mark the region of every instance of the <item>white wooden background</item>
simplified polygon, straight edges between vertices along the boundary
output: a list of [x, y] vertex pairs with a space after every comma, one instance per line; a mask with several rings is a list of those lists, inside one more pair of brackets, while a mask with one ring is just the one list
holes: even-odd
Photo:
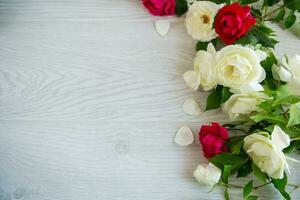
[[[197, 184], [191, 174], [196, 165], [205, 161], [197, 144], [187, 147], [177, 147], [172, 141], [177, 128], [185, 124], [191, 126], [196, 133], [202, 123], [213, 121], [223, 121], [227, 119], [219, 112], [209, 112], [199, 117], [187, 116], [181, 110], [182, 101], [193, 96], [203, 105], [205, 94], [193, 92], [187, 89], [182, 79], [182, 73], [192, 67], [194, 53], [194, 42], [187, 35], [183, 23], [183, 18], [170, 18], [172, 26], [168, 35], [163, 39], [156, 33], [153, 23], [157, 18], [150, 16], [143, 8], [139, 0], [0, 0], [0, 200], [18, 199], [35, 200], [193, 200], [222, 200], [223, 192], [219, 187], [214, 193], [207, 193], [208, 189]], [[278, 33], [282, 42], [278, 45], [277, 54], [282, 55], [284, 51], [291, 54], [300, 52], [299, 38], [278, 28]], [[257, 192], [265, 199], [282, 199], [271, 186]], [[298, 166], [293, 166], [291, 182], [299, 184], [300, 171]], [[241, 190], [230, 190], [234, 199], [241, 199]], [[300, 192], [295, 192], [292, 197], [300, 199]], [[236, 183], [244, 184], [246, 180], [242, 179]]]

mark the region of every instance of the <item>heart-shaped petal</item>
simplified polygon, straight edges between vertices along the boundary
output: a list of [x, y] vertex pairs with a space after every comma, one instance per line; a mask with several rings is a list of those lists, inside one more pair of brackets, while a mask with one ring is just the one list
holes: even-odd
[[187, 126], [183, 126], [179, 128], [175, 136], [175, 140], [174, 138], [175, 143], [179, 145], [180, 146], [187, 146], [193, 143], [194, 139], [194, 137], [193, 133], [189, 127]]
[[159, 20], [155, 21], [155, 26], [157, 31], [160, 36], [164, 37], [168, 32], [170, 28], [170, 22], [167, 20]]
[[183, 74], [183, 78], [185, 81], [188, 87], [194, 90], [197, 90], [198, 89], [200, 85], [200, 81], [198, 76], [196, 72], [194, 71], [188, 71]]
[[187, 99], [183, 104], [182, 106], [183, 110], [186, 114], [193, 115], [200, 115], [201, 113], [201, 109], [198, 103], [193, 99]]

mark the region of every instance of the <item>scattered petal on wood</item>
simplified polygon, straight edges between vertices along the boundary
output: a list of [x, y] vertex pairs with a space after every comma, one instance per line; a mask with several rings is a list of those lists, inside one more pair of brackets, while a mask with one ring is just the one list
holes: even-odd
[[160, 36], [164, 37], [168, 32], [170, 28], [170, 22], [167, 20], [159, 20], [155, 21], [155, 26], [157, 31]]
[[188, 87], [194, 90], [197, 90], [198, 89], [200, 85], [200, 81], [196, 72], [194, 71], [188, 71], [183, 74], [183, 78], [186, 83]]
[[182, 106], [183, 110], [186, 114], [193, 115], [200, 115], [201, 113], [201, 109], [198, 103], [193, 99], [187, 99], [183, 104]]
[[180, 146], [187, 146], [193, 143], [194, 139], [194, 137], [193, 133], [189, 127], [187, 126], [183, 126], [179, 128], [176, 134], [174, 142]]

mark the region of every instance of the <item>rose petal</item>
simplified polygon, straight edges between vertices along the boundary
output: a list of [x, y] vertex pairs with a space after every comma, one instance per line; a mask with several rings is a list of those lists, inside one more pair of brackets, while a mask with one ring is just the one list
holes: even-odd
[[194, 90], [197, 90], [198, 89], [200, 85], [200, 81], [198, 76], [196, 72], [194, 71], [188, 71], [183, 74], [183, 78], [185, 81], [188, 87]]
[[273, 131], [271, 135], [271, 139], [273, 143], [279, 150], [283, 150], [284, 148], [288, 147], [290, 143], [290, 139], [288, 135], [284, 132], [282, 130], [279, 126], [275, 126]]
[[194, 139], [194, 137], [193, 133], [189, 127], [187, 126], [183, 126], [179, 128], [177, 132], [174, 140], [176, 144], [178, 144], [180, 146], [187, 146], [193, 143]]
[[256, 50], [255, 52], [258, 57], [260, 60], [261, 61], [265, 60], [267, 57], [267, 55], [264, 51], [260, 50]]
[[170, 22], [167, 20], [159, 20], [155, 21], [155, 26], [157, 31], [160, 36], [164, 37], [168, 32], [170, 28]]
[[187, 99], [183, 104], [182, 106], [183, 110], [186, 114], [193, 115], [200, 115], [201, 113], [201, 109], [198, 103], [193, 99]]

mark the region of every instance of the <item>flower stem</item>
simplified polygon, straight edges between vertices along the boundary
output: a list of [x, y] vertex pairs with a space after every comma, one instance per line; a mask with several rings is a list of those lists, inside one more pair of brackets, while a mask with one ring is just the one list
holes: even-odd
[[295, 137], [297, 138], [292, 138], [291, 141], [295, 141], [300, 140], [300, 137]]
[[228, 188], [236, 188], [243, 189], [243, 187], [239, 185], [229, 184], [223, 183], [219, 183], [220, 185]]
[[227, 130], [240, 131], [247, 135], [248, 135], [248, 132], [244, 131], [246, 130], [241, 129], [231, 128], [227, 128]]
[[267, 185], [271, 183], [272, 182], [268, 182], [266, 183], [252, 188], [254, 189], [258, 189]]

